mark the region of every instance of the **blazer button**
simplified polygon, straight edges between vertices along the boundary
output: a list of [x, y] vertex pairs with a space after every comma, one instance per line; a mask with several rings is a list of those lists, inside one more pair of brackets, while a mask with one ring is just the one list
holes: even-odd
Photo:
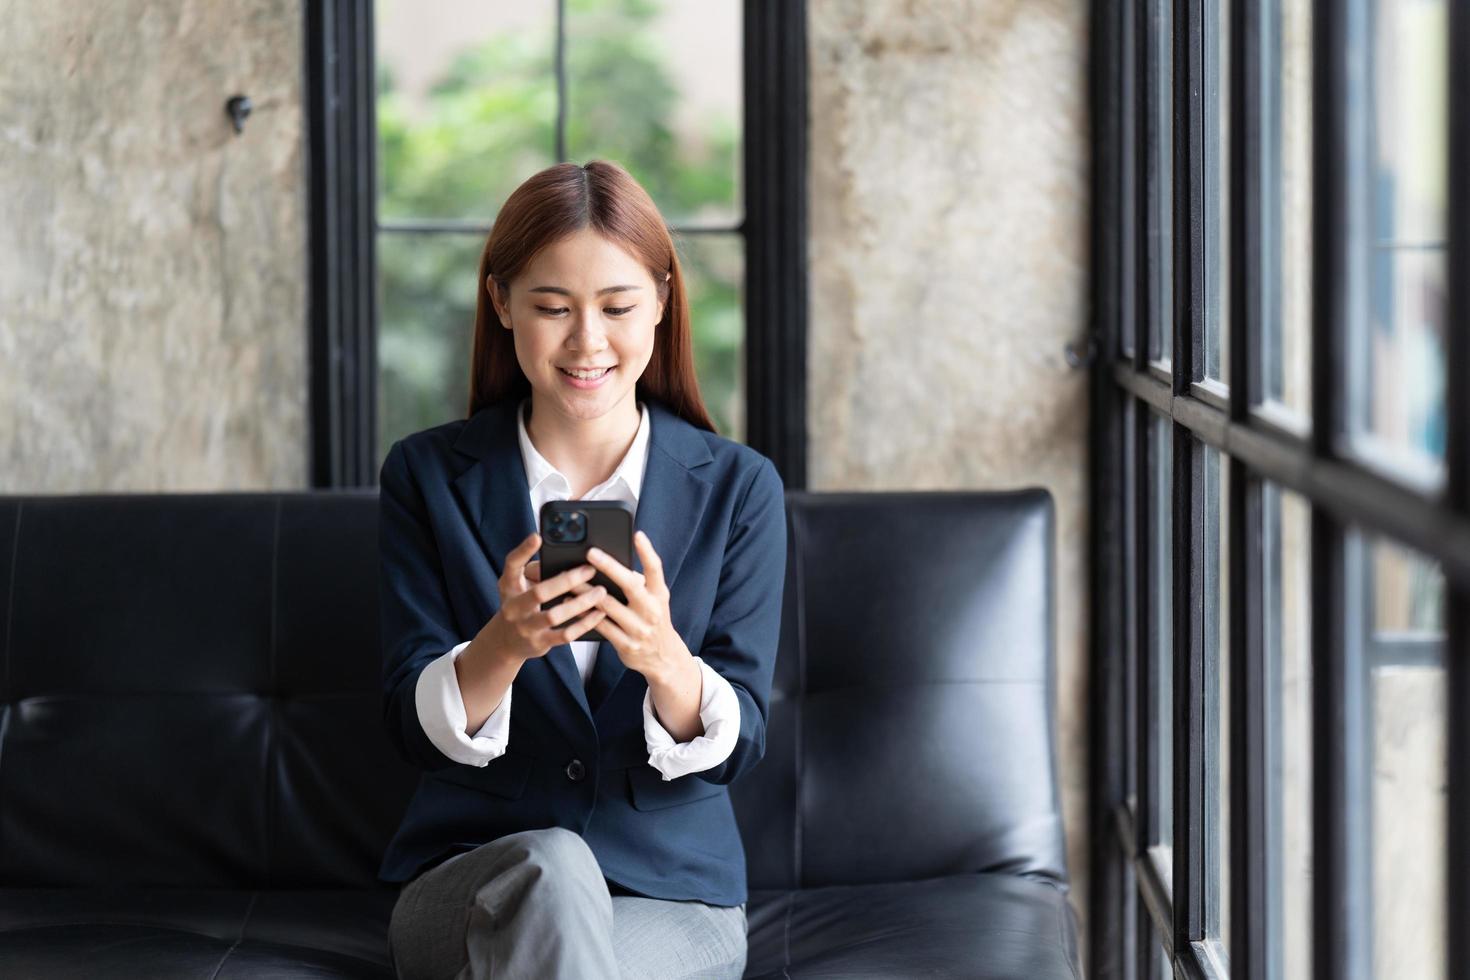
[[585, 776], [585, 768], [583, 763], [578, 759], [573, 759], [566, 767], [565, 772], [569, 779], [573, 781], [579, 781]]

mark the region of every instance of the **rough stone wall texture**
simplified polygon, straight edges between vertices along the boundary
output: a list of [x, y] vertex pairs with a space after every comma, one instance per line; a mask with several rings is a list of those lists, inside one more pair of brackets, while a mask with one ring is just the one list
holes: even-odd
[[[19, 492], [300, 487], [306, 484], [306, 186], [300, 0], [241, 0], [231, 3], [178, 0], [0, 0], [0, 492]], [[223, 105], [239, 92], [255, 103], [242, 135], [236, 136]]]
[[1086, 375], [1068, 368], [1063, 349], [1085, 329], [1089, 166], [1086, 95], [1087, 11], [1073, 0], [810, 0], [811, 241], [810, 460], [812, 489], [938, 489], [1046, 486], [1056, 498], [1059, 753], [1073, 905], [1085, 917], [1088, 875]]

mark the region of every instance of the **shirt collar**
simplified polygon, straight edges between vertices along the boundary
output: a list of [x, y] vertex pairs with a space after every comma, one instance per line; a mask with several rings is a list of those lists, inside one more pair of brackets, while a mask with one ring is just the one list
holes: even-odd
[[[603, 493], [620, 479], [636, 501], [641, 491], [650, 434], [650, 414], [646, 403], [639, 401], [640, 423], [634, 440], [609, 479], [588, 493]], [[570, 492], [570, 484], [566, 477], [543, 457], [529, 439], [525, 423], [525, 412], [529, 403], [529, 397], [521, 400], [516, 413], [518, 441], [528, 481], [528, 489], [534, 494], [543, 481], [552, 480], [558, 491], [565, 494]]]

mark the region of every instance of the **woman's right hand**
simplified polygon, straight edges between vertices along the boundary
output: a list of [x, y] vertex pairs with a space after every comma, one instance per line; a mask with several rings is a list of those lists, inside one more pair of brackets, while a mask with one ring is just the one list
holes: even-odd
[[[541, 542], [539, 534], [532, 533], [507, 555], [504, 571], [499, 579], [500, 607], [485, 628], [489, 632], [493, 648], [503, 656], [520, 661], [545, 655], [553, 646], [574, 641], [606, 616], [602, 608], [591, 608], [607, 591], [603, 586], [589, 587], [585, 583], [596, 575], [596, 569], [589, 564], [579, 565], [541, 582], [540, 561], [529, 561]], [[576, 593], [573, 597], [542, 611], [541, 604], [569, 592]]]

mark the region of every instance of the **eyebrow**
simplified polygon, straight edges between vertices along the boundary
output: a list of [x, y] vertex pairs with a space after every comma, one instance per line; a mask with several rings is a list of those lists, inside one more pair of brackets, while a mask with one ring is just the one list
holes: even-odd
[[[550, 293], [571, 296], [571, 291], [561, 287], [547, 285], [534, 287], [527, 291], [534, 293]], [[600, 296], [604, 294], [627, 291], [635, 291], [643, 288], [636, 285], [614, 285], [598, 290], [596, 295]]]

